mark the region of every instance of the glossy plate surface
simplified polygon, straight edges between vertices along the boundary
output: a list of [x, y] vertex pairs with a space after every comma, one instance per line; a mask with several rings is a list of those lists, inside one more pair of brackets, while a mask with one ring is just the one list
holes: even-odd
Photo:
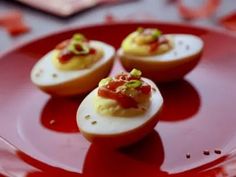
[[[61, 173], [65, 172], [65, 176], [93, 176], [102, 177], [123, 176], [127, 177], [156, 176], [194, 176], [200, 174], [199, 176], [219, 176], [227, 172], [223, 166], [214, 167], [226, 160], [236, 146], [235, 128], [236, 122], [235, 114], [236, 96], [236, 84], [235, 80], [236, 72], [236, 38], [223, 33], [200, 28], [179, 25], [159, 23], [140, 23], [124, 24], [99, 25], [67, 30], [49, 35], [20, 46], [0, 56], [0, 136], [16, 147], [15, 151], [21, 153], [4, 153], [12, 151], [7, 148], [0, 148], [0, 171], [6, 171], [2, 174], [11, 174], [16, 168], [14, 163], [6, 160], [15, 158], [45, 172], [41, 176], [54, 176], [46, 172], [56, 168], [56, 172]], [[139, 26], [148, 27], [158, 27], [165, 33], [184, 33], [197, 35], [203, 39], [205, 43], [203, 56], [197, 67], [182, 80], [171, 84], [158, 85], [165, 101], [159, 122], [154, 131], [146, 138], [133, 146], [120, 150], [105, 150], [89, 143], [81, 136], [76, 125], [76, 111], [83, 97], [67, 98], [53, 98], [37, 89], [30, 81], [30, 71], [36, 61], [54, 47], [59, 42], [70, 37], [73, 33], [78, 32], [84, 33], [89, 38], [106, 42], [118, 48], [123, 38]], [[26, 168], [19, 166], [19, 171], [26, 176], [40, 176], [41, 173], [34, 173]], [[111, 74], [124, 70], [117, 59]], [[214, 153], [215, 148], [221, 150], [221, 154]], [[209, 150], [210, 155], [204, 155], [203, 150]], [[38, 167], [35, 158], [42, 163]], [[190, 153], [190, 159], [186, 158], [186, 153]]]

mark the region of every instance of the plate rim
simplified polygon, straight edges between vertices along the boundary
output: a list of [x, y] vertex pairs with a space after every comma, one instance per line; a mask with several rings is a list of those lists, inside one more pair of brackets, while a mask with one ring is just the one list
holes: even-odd
[[[197, 30], [202, 30], [218, 34], [220, 35], [231, 36], [231, 34], [227, 34], [226, 32], [218, 31], [219, 30], [210, 29], [202, 27], [196, 27], [192, 25], [188, 25], [179, 23], [171, 23], [153, 22], [135, 22], [131, 23], [125, 22], [121, 22], [123, 23], [119, 23], [105, 24], [107, 23], [84, 25], [85, 26], [75, 27], [70, 27], [63, 29], [58, 30], [54, 32], [51, 32], [47, 34], [40, 36], [25, 42], [19, 44], [11, 48], [5, 52], [0, 54], [0, 60], [5, 58], [6, 60], [6, 56], [11, 54], [11, 53], [21, 49], [21, 48], [36, 42], [39, 40], [44, 40], [48, 38], [48, 37], [60, 35], [62, 33], [69, 32], [75, 30], [79, 30], [88, 28], [105, 27], [110, 27], [120, 25], [137, 25], [141, 24], [152, 25], [161, 25], [171, 27], [171, 26], [175, 26], [185, 28], [193, 28]], [[232, 35], [233, 40], [236, 40], [236, 36]]]
[[181, 22], [180, 23], [176, 22], [155, 21], [135, 21], [131, 22], [127, 21], [120, 21], [122, 22], [103, 23], [105, 22], [96, 23], [86, 24], [79, 26], [65, 27], [61, 29], [49, 32], [46, 33], [29, 40], [21, 42], [20, 42], [9, 48], [0, 53], [0, 61], [8, 55], [13, 52], [23, 47], [32, 43], [34, 43], [39, 40], [43, 40], [51, 36], [55, 35], [59, 35], [63, 33], [75, 30], [90, 28], [102, 27], [102, 26], [106, 27], [123, 25], [121, 26], [129, 25], [137, 25], [141, 24], [150, 25], [154, 25], [173, 26], [177, 26], [185, 28], [194, 28], [198, 30], [210, 31], [211, 32], [216, 33], [234, 38], [236, 41], [236, 35], [232, 33], [228, 33], [228, 31], [217, 27], [217, 28], [202, 26], [197, 26], [192, 24], [188, 24]]

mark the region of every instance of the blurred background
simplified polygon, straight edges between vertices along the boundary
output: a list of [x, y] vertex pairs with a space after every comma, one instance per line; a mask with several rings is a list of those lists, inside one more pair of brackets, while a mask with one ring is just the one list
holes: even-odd
[[197, 26], [209, 27], [209, 28], [222, 30], [234, 34], [236, 30], [236, 4], [235, 0], [0, 0], [0, 53], [5, 51], [20, 43], [26, 42], [42, 35], [66, 28], [73, 27], [78, 27], [90, 24], [105, 23], [110, 23], [126, 21], [132, 22], [139, 21], [151, 21], [175, 23], [185, 23]]

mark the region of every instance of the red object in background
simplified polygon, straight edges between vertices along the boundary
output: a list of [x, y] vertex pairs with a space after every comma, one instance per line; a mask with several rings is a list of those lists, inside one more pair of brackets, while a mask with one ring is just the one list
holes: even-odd
[[196, 8], [192, 8], [188, 7], [184, 4], [183, 0], [179, 0], [178, 3], [178, 8], [179, 12], [182, 17], [182, 18], [190, 20], [193, 19], [199, 18], [203, 18], [211, 16], [216, 10], [219, 7], [221, 0], [208, 0], [204, 2], [206, 3], [201, 6]]
[[14, 10], [13, 11], [9, 11], [3, 14], [0, 14], [0, 26], [4, 27], [12, 37], [13, 36], [19, 35], [23, 33], [28, 32], [30, 30], [28, 26], [24, 23], [23, 19], [22, 14], [20, 11]]
[[90, 8], [99, 4], [110, 3], [121, 1], [122, 0], [37, 0], [16, 0], [19, 1], [19, 2], [35, 8], [58, 16], [65, 17], [69, 16], [86, 9]]
[[236, 31], [236, 11], [231, 13], [230, 14], [223, 17], [219, 20], [220, 25], [221, 24], [226, 28], [233, 31]]
[[117, 21], [117, 19], [112, 13], [108, 13], [104, 18], [104, 21], [107, 23], [113, 23]]

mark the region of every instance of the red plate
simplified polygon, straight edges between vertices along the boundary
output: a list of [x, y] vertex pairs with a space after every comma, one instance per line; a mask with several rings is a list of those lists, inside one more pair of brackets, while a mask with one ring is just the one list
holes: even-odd
[[[8, 52], [0, 57], [0, 135], [20, 150], [30, 156], [13, 153], [15, 158], [45, 172], [40, 176], [45, 176], [48, 172], [56, 167], [62, 169], [58, 171], [62, 176], [62, 171], [66, 171], [65, 176], [85, 176], [110, 177], [117, 176], [131, 177], [156, 176], [160, 175], [167, 176], [194, 176], [199, 173], [203, 176], [226, 174], [224, 167], [213, 168], [226, 159], [236, 145], [235, 129], [236, 121], [235, 115], [236, 95], [236, 84], [235, 80], [236, 72], [236, 38], [224, 33], [195, 27], [160, 23], [135, 23], [133, 24], [116, 24], [92, 26], [58, 32], [27, 43]], [[30, 81], [30, 71], [36, 61], [55, 46], [59, 42], [69, 37], [76, 32], [80, 32], [92, 39], [104, 41], [118, 48], [124, 37], [139, 26], [148, 27], [157, 27], [166, 33], [186, 33], [198, 35], [204, 40], [205, 44], [204, 54], [198, 66], [181, 81], [165, 85], [159, 85], [165, 101], [163, 112], [160, 117], [160, 121], [153, 132], [145, 139], [131, 147], [120, 150], [105, 150], [90, 144], [81, 135], [76, 126], [75, 113], [83, 97], [69, 98], [53, 98], [37, 89]], [[0, 164], [0, 168], [8, 174], [12, 174], [13, 170], [21, 170], [27, 176], [39, 176], [41, 174], [25, 168], [15, 168], [15, 163], [9, 162], [7, 168], [5, 163]], [[112, 72], [119, 72], [122, 68], [117, 60]], [[13, 158], [5, 153], [0, 153], [1, 159]], [[220, 149], [222, 154], [215, 154], [214, 149]], [[41, 161], [43, 165], [34, 165], [37, 164], [34, 159]], [[209, 150], [210, 154], [204, 155], [203, 150]], [[186, 159], [186, 153], [190, 153], [191, 157]]]

